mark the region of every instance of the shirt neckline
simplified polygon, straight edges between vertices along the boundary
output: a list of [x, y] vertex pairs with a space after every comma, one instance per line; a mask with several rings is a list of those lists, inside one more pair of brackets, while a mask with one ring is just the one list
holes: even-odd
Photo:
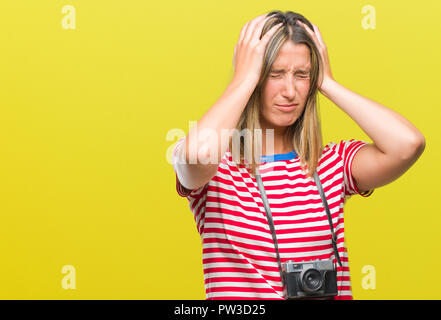
[[268, 162], [286, 160], [291, 160], [296, 158], [297, 157], [298, 157], [297, 153], [293, 150], [293, 151], [286, 153], [270, 155], [262, 155], [261, 158], [261, 162]]

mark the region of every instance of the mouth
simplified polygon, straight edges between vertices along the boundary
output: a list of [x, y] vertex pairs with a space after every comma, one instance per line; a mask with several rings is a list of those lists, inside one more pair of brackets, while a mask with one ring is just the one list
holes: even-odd
[[281, 105], [276, 104], [276, 105], [279, 109], [280, 110], [284, 111], [286, 112], [291, 111], [297, 108], [298, 106], [298, 104]]

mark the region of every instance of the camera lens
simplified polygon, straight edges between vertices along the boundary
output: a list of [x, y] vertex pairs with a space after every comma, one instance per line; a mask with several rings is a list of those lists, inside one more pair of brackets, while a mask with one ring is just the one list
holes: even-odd
[[304, 272], [302, 280], [303, 284], [303, 288], [306, 292], [310, 293], [314, 293], [322, 287], [322, 275], [318, 270], [314, 269], [308, 269], [308, 270]]

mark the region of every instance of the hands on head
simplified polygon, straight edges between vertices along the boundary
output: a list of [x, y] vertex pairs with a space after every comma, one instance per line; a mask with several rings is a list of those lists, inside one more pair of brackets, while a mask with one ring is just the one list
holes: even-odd
[[234, 49], [233, 65], [234, 71], [234, 79], [238, 81], [251, 81], [254, 85], [258, 82], [263, 62], [263, 58], [266, 46], [272, 36], [282, 24], [282, 23], [275, 25], [260, 39], [265, 22], [270, 18], [265, 14], [259, 16], [248, 22], [245, 25], [241, 30], [239, 39]]
[[[250, 81], [253, 85], [257, 85], [263, 64], [263, 58], [267, 44], [276, 31], [281, 27], [283, 23], [276, 24], [261, 37], [264, 25], [272, 16], [267, 14], [263, 14], [247, 22], [242, 28], [240, 34], [239, 39], [234, 48], [233, 65], [234, 74], [233, 79], [240, 82], [246, 81]], [[324, 80], [333, 79], [330, 67], [329, 59], [326, 46], [323, 40], [320, 32], [317, 26], [311, 23], [313, 30], [306, 24], [297, 19], [297, 24], [302, 27], [311, 38], [317, 47], [321, 57], [323, 68], [323, 73], [318, 80], [318, 86], [320, 90]]]

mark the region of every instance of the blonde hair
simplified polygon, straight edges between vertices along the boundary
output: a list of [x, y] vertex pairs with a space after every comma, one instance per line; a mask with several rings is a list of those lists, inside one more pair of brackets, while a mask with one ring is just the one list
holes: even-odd
[[241, 116], [235, 131], [243, 132], [244, 128], [249, 133], [244, 136], [244, 143], [239, 139], [230, 139], [230, 150], [240, 150], [238, 160], [237, 153], [233, 153], [233, 160], [247, 168], [251, 175], [255, 175], [259, 164], [250, 159], [260, 159], [262, 146], [262, 141], [254, 135], [261, 130], [259, 117], [262, 92], [271, 69], [281, 47], [287, 41], [291, 41], [297, 44], [304, 44], [309, 48], [311, 64], [310, 77], [310, 86], [303, 112], [297, 120], [287, 128], [285, 139], [292, 144], [300, 160], [301, 167], [310, 178], [316, 169], [323, 149], [322, 140], [322, 135], [317, 104], [318, 80], [323, 69], [319, 51], [310, 37], [303, 28], [296, 24], [297, 19], [309, 26], [313, 30], [311, 23], [300, 14], [289, 11], [284, 13], [280, 11], [272, 11], [266, 16], [273, 16], [265, 23], [260, 38], [273, 26], [281, 22], [284, 24], [275, 33], [266, 47], [262, 69], [258, 83]]

